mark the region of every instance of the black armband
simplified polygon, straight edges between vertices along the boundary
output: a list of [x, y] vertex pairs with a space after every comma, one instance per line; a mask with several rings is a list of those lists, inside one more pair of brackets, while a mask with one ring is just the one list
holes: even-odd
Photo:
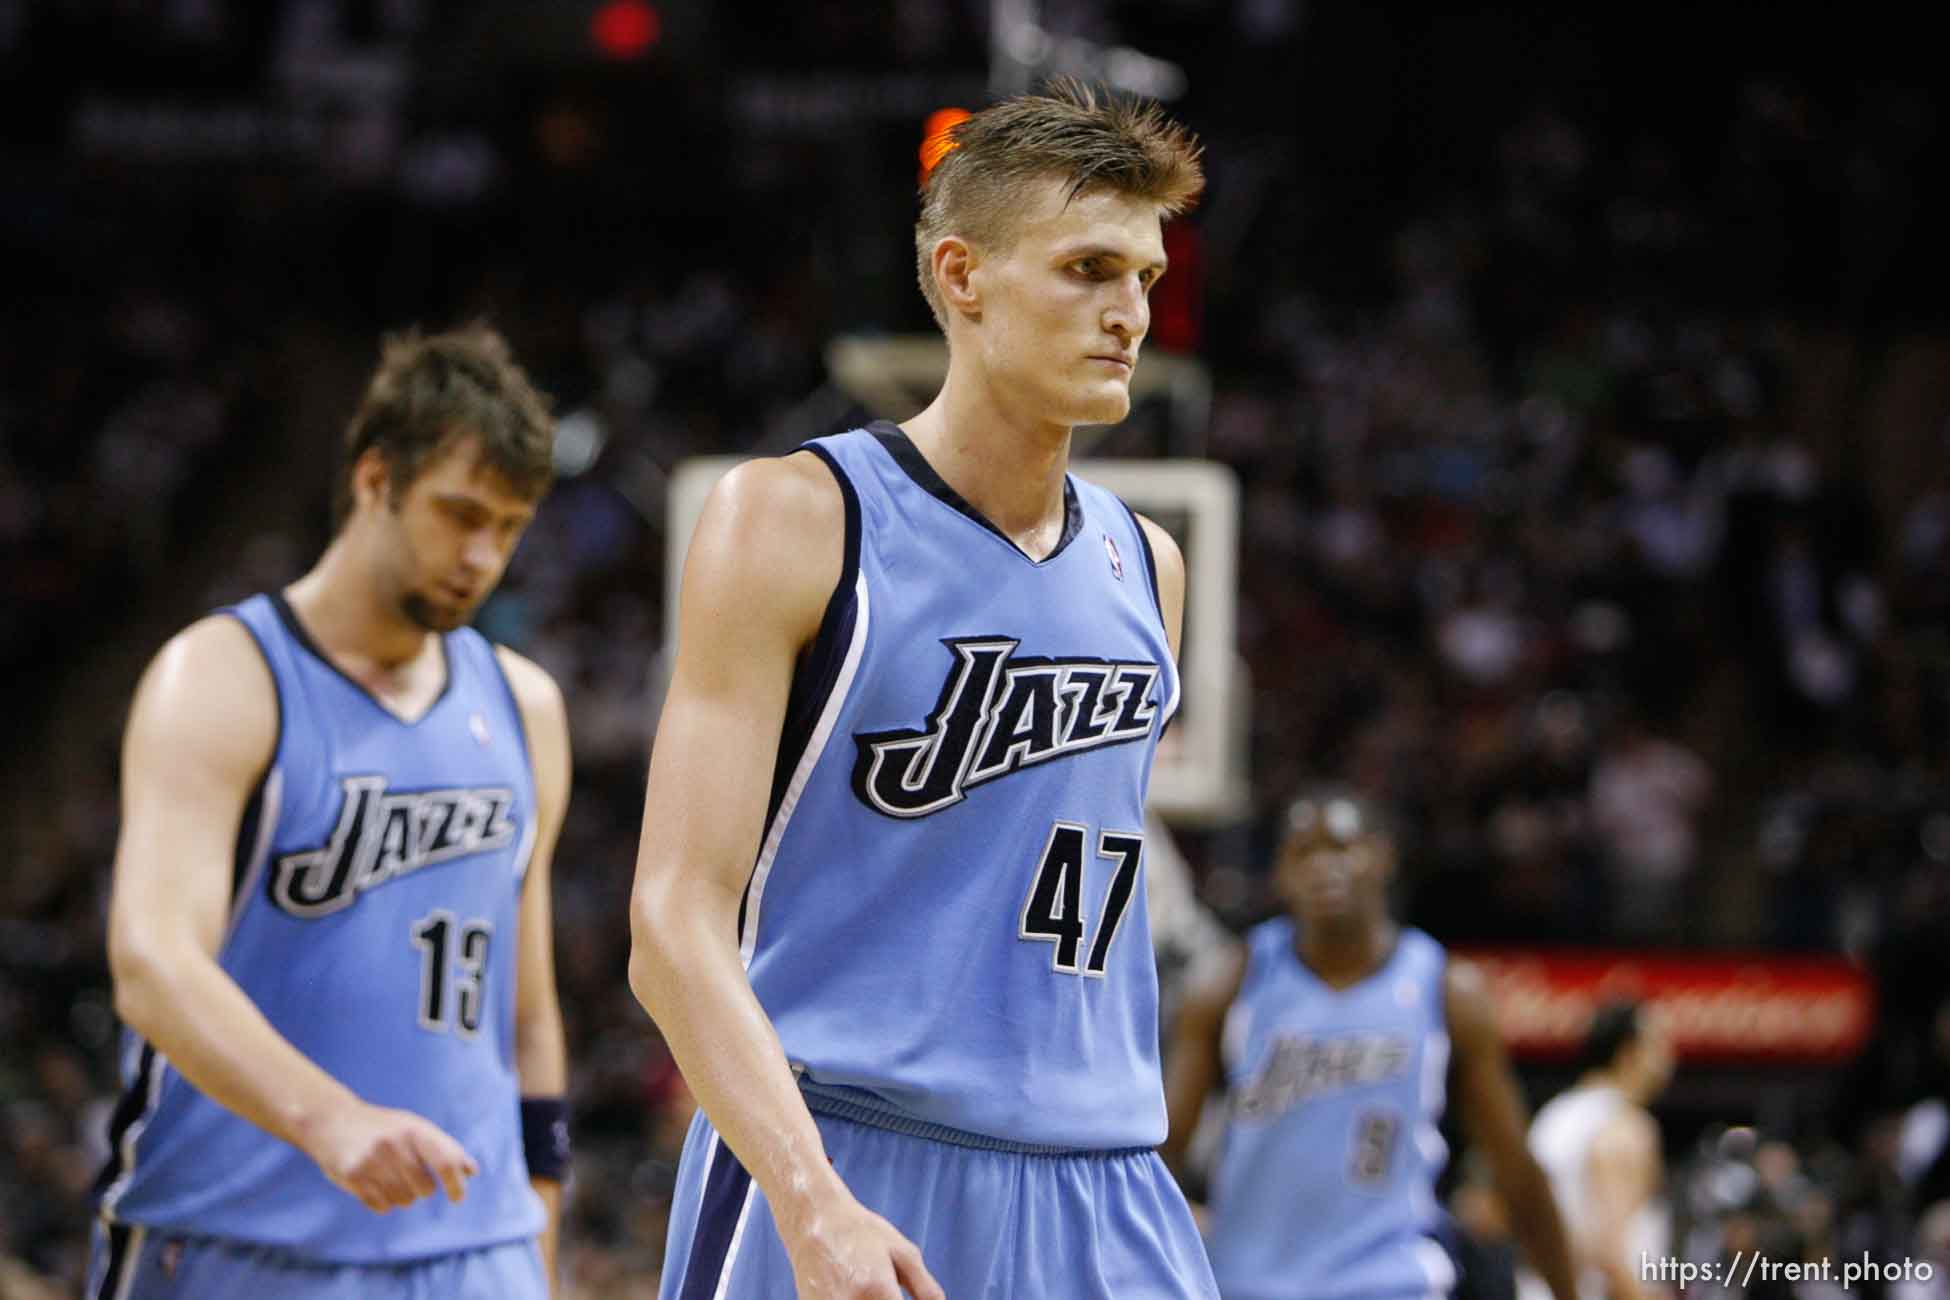
[[566, 1179], [570, 1163], [571, 1147], [567, 1100], [561, 1096], [521, 1097], [520, 1111], [523, 1146], [530, 1178], [560, 1182]]

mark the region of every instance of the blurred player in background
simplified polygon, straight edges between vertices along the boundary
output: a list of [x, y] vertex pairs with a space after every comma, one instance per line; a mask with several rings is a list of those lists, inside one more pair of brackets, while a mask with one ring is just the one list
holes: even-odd
[[543, 402], [495, 333], [480, 329], [391, 340], [349, 429], [339, 531], [312, 570], [283, 591], [258, 595], [195, 623], [166, 645], [143, 675], [128, 722], [109, 943], [117, 1009], [128, 1027], [127, 1091], [114, 1116], [89, 1297], [542, 1297], [549, 1293], [558, 1192], [567, 1157], [564, 1048], [551, 951], [550, 859], [568, 799], [569, 753], [563, 700], [544, 671], [465, 626], [500, 577], [552, 476], [553, 425]]
[[681, 1165], [662, 1288], [666, 1300], [733, 1297], [1060, 1296], [1067, 1300], [1175, 1300], [1216, 1294], [1190, 1213], [1153, 1149], [1167, 1129], [1157, 1055], [1157, 979], [1142, 887], [1145, 793], [1157, 738], [1180, 697], [1174, 660], [1183, 602], [1183, 558], [1167, 533], [1067, 470], [1073, 426], [1120, 421], [1149, 321], [1148, 293], [1166, 267], [1161, 225], [1202, 187], [1195, 144], [1159, 111], [1063, 84], [966, 119], [927, 184], [916, 240], [921, 285], [949, 340], [949, 373], [936, 401], [903, 427], [881, 422], [731, 471], [705, 505], [684, 572], [677, 660], [652, 759], [633, 911], [632, 980], [702, 1104]]
[[[1645, 1282], [1641, 1256], [1657, 1260], [1668, 1253], [1668, 1218], [1661, 1196], [1664, 1180], [1659, 1128], [1647, 1107], [1669, 1083], [1676, 1061], [1662, 1016], [1639, 1002], [1623, 1001], [1605, 1005], [1595, 1014], [1580, 1057], [1581, 1073], [1576, 1083], [1540, 1108], [1530, 1131], [1529, 1146], [1549, 1176], [1570, 1231], [1582, 1300], [1633, 1300], [1664, 1293], [1665, 1287]], [[1525, 1293], [1535, 1295], [1526, 1278]]]
[[1245, 944], [1185, 998], [1168, 1060], [1171, 1133], [1163, 1153], [1179, 1168], [1208, 1096], [1221, 1082], [1230, 1094], [1228, 1118], [1213, 1178], [1208, 1239], [1215, 1273], [1226, 1300], [1338, 1300], [1342, 1297], [1421, 1297], [1447, 1294], [1457, 1282], [1451, 1257], [1438, 1240], [1442, 1216], [1434, 1190], [1448, 1153], [1439, 1131], [1451, 1058], [1466, 1131], [1485, 1157], [1522, 1247], [1551, 1280], [1556, 1300], [1575, 1300], [1569, 1254], [1547, 1181], [1525, 1146], [1526, 1113], [1479, 976], [1421, 931], [1397, 925], [1388, 911], [1387, 888], [1396, 862], [1391, 838], [1368, 803], [1342, 792], [1314, 792], [1291, 805], [1276, 869], [1276, 888], [1289, 913], [1249, 931]]

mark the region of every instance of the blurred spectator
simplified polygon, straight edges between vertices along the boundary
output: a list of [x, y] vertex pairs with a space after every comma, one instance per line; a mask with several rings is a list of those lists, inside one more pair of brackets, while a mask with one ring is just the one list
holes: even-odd
[[1655, 734], [1637, 714], [1630, 714], [1620, 722], [1616, 738], [1599, 753], [1591, 777], [1591, 819], [1604, 854], [1610, 885], [1610, 911], [1620, 934], [1640, 940], [1656, 937], [1679, 913], [1683, 892], [1697, 864], [1700, 817], [1713, 789], [1712, 774], [1700, 757], [1679, 743]]

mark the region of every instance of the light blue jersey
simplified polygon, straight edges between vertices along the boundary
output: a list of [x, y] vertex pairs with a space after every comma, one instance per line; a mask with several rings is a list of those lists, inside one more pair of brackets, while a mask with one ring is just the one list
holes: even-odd
[[895, 425], [879, 424], [808, 444], [836, 474], [846, 501], [845, 569], [816, 641], [796, 674], [769, 817], [741, 912], [741, 944], [752, 984], [808, 1090], [918, 1121], [1025, 1145], [1087, 1150], [1154, 1146], [1167, 1131], [1158, 1060], [1156, 979], [1142, 882], [1144, 799], [1156, 742], [1179, 697], [1148, 544], [1133, 514], [1109, 492], [1069, 478], [1065, 529], [1055, 551], [1034, 562], [946, 485]]
[[275, 753], [239, 830], [232, 912], [217, 960], [295, 1049], [371, 1103], [417, 1112], [451, 1134], [481, 1167], [459, 1205], [438, 1194], [382, 1216], [331, 1184], [305, 1155], [201, 1095], [150, 1045], [130, 1036], [125, 1055], [126, 1094], [114, 1117], [99, 1209], [115, 1242], [177, 1234], [271, 1247], [302, 1261], [392, 1263], [466, 1251], [536, 1235], [545, 1215], [528, 1182], [521, 1140], [514, 1035], [518, 906], [536, 825], [532, 774], [518, 708], [489, 643], [466, 628], [443, 637], [448, 685], [418, 722], [404, 723], [322, 657], [280, 596], [257, 596], [227, 611], [249, 627], [274, 676], [281, 721]]
[[1214, 1179], [1208, 1247], [1225, 1300], [1324, 1300], [1442, 1295], [1455, 1283], [1450, 1258], [1432, 1237], [1438, 1216], [1433, 1187], [1448, 1154], [1437, 1127], [1443, 1109], [1449, 1048], [1444, 1001], [1444, 950], [1424, 933], [1404, 927], [1386, 964], [1359, 983], [1339, 992], [1322, 982], [1297, 958], [1294, 923], [1281, 917], [1250, 931], [1245, 976], [1226, 1023], [1224, 1045], [1232, 1111]]

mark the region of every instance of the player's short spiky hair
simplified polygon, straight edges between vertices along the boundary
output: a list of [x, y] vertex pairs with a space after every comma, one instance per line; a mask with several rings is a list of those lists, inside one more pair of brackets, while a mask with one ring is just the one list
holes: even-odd
[[388, 458], [392, 500], [396, 503], [430, 460], [460, 436], [477, 438], [481, 457], [520, 495], [537, 500], [552, 482], [554, 429], [548, 398], [534, 387], [499, 333], [478, 322], [451, 331], [424, 336], [417, 328], [384, 339], [381, 361], [344, 436], [345, 463], [337, 484], [335, 514], [341, 526], [351, 511], [351, 470], [364, 452], [377, 447]]
[[1005, 251], [1015, 234], [1015, 223], [1030, 187], [1055, 178], [1067, 185], [1070, 200], [1096, 190], [1108, 190], [1155, 202], [1165, 218], [1181, 213], [1194, 203], [1205, 184], [1195, 137], [1153, 103], [1103, 94], [1077, 80], [1053, 81], [1042, 93], [1011, 98], [968, 117], [951, 128], [948, 149], [924, 182], [915, 234], [918, 279], [937, 322], [946, 330], [946, 313], [932, 269], [933, 248], [941, 238], [954, 234], [981, 248]]

